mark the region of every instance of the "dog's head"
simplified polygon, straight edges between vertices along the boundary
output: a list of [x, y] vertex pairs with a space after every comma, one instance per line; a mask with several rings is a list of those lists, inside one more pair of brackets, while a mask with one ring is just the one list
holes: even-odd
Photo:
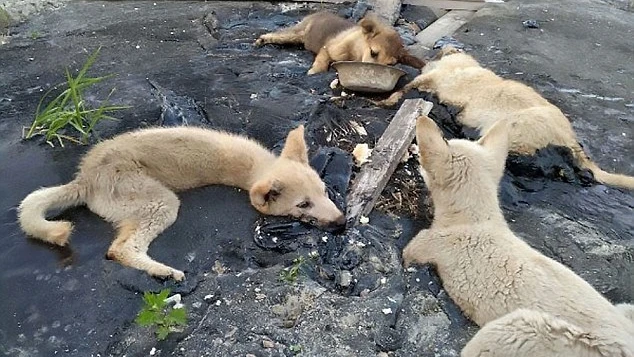
[[508, 150], [508, 126], [505, 121], [501, 121], [492, 126], [478, 142], [460, 139], [445, 140], [441, 131], [433, 121], [424, 115], [417, 119], [416, 136], [420, 151], [420, 161], [423, 171], [424, 180], [430, 191], [435, 205], [442, 204], [464, 204], [474, 208], [491, 199], [496, 199], [498, 184], [503, 174]]
[[304, 127], [301, 126], [289, 132], [282, 152], [270, 168], [250, 189], [250, 199], [253, 206], [262, 213], [270, 215], [283, 216], [291, 216], [312, 224], [329, 229], [342, 227], [345, 223], [345, 217], [328, 196], [325, 185], [315, 170], [309, 165], [306, 144], [304, 138]]
[[450, 70], [461, 69], [469, 67], [480, 67], [479, 63], [470, 55], [450, 45], [442, 47], [426, 65], [421, 72], [425, 73], [435, 69]]
[[358, 24], [361, 28], [367, 43], [367, 47], [364, 51], [362, 61], [378, 63], [386, 65], [392, 65], [400, 63], [420, 69], [425, 65], [424, 61], [412, 55], [406, 50], [398, 33], [392, 27], [382, 24], [376, 17], [369, 15], [360, 20]]

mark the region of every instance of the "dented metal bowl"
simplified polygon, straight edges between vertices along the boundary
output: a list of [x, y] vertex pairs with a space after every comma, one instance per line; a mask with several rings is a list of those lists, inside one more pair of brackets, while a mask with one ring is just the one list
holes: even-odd
[[398, 81], [406, 72], [397, 68], [380, 64], [374, 63], [354, 61], [341, 61], [332, 63], [332, 65], [338, 73], [339, 82], [343, 87], [354, 91], [379, 93], [392, 91]]

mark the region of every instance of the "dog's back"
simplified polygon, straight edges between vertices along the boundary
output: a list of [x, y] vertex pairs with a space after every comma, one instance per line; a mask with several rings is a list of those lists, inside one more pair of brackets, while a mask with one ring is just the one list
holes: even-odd
[[510, 230], [500, 209], [497, 194], [499, 182], [503, 174], [509, 143], [509, 129], [514, 126], [506, 121], [497, 122], [477, 143], [464, 140], [445, 141], [440, 130], [430, 118], [420, 118], [417, 124], [417, 141], [420, 148], [421, 165], [426, 172], [425, 179], [434, 203], [434, 220], [430, 229], [421, 231], [404, 249], [403, 258], [406, 265], [413, 261], [435, 264], [448, 293], [467, 315], [482, 328], [464, 350], [462, 357], [489, 356], [521, 357], [538, 356], [615, 356], [622, 357], [634, 355], [634, 323], [623, 313], [608, 301], [589, 284], [565, 266], [543, 255], [524, 242]]
[[320, 12], [308, 16], [302, 22], [306, 22], [306, 26], [304, 38], [304, 45], [306, 49], [314, 53], [318, 53], [328, 41], [330, 39], [342, 32], [355, 27], [355, 23], [340, 17], [335, 14], [327, 12]]

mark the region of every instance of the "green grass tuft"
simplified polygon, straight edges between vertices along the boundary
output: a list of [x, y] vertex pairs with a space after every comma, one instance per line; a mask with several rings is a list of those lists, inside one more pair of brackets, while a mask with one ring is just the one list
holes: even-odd
[[306, 262], [305, 258], [303, 256], [299, 256], [299, 257], [293, 260], [293, 264], [289, 267], [282, 269], [279, 274], [280, 280], [285, 282], [291, 284], [295, 283], [301, 275], [301, 270]]
[[[110, 106], [106, 104], [114, 91], [114, 87], [106, 99], [98, 108], [88, 108], [83, 97], [84, 90], [115, 75], [110, 75], [99, 77], [89, 77], [85, 75], [96, 60], [101, 48], [100, 47], [90, 55], [78, 74], [74, 77], [67, 68], [65, 72], [67, 82], [56, 85], [44, 94], [37, 107], [34, 121], [26, 133], [22, 132], [25, 140], [38, 135], [44, 135], [48, 144], [54, 147], [54, 141], [58, 142], [60, 146], [64, 146], [64, 140], [80, 144], [86, 144], [95, 126], [103, 119], [118, 120], [106, 114], [106, 113], [129, 108], [129, 106]], [[62, 92], [44, 106], [43, 104], [53, 91], [60, 88], [65, 88]], [[74, 136], [67, 134], [62, 134], [61, 130], [73, 128], [78, 134]]]
[[177, 308], [173, 308], [165, 301], [170, 293], [170, 289], [164, 289], [157, 294], [150, 292], [145, 292], [143, 297], [144, 305], [142, 309], [136, 317], [135, 322], [141, 326], [145, 326], [154, 327], [156, 336], [158, 340], [164, 340], [177, 326], [185, 326], [187, 323], [187, 310], [183, 307]]

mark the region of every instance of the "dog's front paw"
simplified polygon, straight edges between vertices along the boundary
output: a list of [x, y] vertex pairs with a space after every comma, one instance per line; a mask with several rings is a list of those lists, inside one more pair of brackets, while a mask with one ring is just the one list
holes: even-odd
[[184, 272], [174, 269], [172, 269], [171, 276], [175, 281], [179, 282], [185, 279], [185, 275]]
[[397, 104], [404, 94], [400, 92], [395, 92], [389, 97], [388, 98], [381, 101], [376, 102], [377, 105], [383, 107], [392, 107]]
[[254, 46], [256, 47], [260, 47], [266, 44], [266, 42], [262, 35], [254, 42]]

